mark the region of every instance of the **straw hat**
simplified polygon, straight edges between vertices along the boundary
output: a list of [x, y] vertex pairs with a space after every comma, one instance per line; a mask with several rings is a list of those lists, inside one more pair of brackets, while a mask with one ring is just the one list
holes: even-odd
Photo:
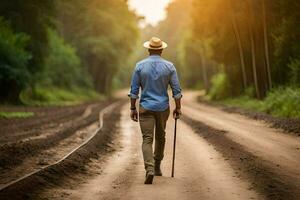
[[149, 40], [151, 41], [146, 41], [143, 46], [148, 49], [150, 49], [157, 50], [166, 48], [168, 46], [167, 43], [164, 42], [160, 39], [156, 37], [153, 37]]

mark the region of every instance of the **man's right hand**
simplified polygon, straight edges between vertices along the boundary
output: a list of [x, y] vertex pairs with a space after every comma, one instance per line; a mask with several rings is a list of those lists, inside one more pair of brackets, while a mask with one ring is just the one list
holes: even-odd
[[137, 110], [131, 110], [130, 116], [133, 121], [138, 122], [138, 114]]
[[177, 108], [175, 108], [173, 112], [173, 118], [175, 119], [179, 119], [181, 115], [182, 114], [181, 109]]

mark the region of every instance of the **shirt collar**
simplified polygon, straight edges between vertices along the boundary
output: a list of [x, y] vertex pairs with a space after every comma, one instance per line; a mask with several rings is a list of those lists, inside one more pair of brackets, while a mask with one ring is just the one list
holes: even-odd
[[150, 55], [149, 58], [157, 58], [155, 59], [160, 58], [162, 57], [159, 55]]

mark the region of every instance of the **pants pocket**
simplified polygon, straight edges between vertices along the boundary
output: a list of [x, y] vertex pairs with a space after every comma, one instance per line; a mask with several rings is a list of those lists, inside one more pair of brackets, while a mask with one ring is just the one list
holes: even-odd
[[139, 108], [139, 114], [143, 114], [147, 113], [147, 110], [145, 109], [141, 106]]

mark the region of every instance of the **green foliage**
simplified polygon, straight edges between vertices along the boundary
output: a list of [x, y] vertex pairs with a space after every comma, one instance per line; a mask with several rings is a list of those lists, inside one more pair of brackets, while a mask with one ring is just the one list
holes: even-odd
[[[30, 36], [31, 40], [26, 49], [30, 52], [33, 56], [28, 65], [28, 68], [32, 74], [39, 72], [43, 69], [44, 65], [44, 60], [47, 55], [48, 46], [46, 26], [53, 26], [53, 22], [55, 7], [55, 1], [51, 0], [28, 0], [24, 1], [16, 0], [10, 0], [8, 1], [1, 1], [0, 6], [0, 12], [3, 17], [11, 23], [12, 28], [16, 31], [25, 33]], [[30, 76], [32, 83], [34, 80], [34, 76]]]
[[250, 87], [246, 88], [244, 92], [244, 96], [251, 98], [255, 98], [255, 91], [254, 87]]
[[48, 29], [49, 45], [48, 56], [45, 61], [45, 68], [40, 75], [39, 80], [39, 85], [43, 85], [48, 87], [52, 87], [54, 86], [60, 88], [70, 89], [79, 87], [84, 88], [92, 88], [91, 80], [87, 71], [82, 68], [80, 59], [76, 53], [76, 49], [68, 44], [65, 43], [64, 39], [59, 36], [56, 31], [52, 30], [53, 29]]
[[[279, 0], [245, 1], [235, 0], [193, 0], [191, 3], [191, 11], [187, 11], [188, 15], [185, 19], [189, 20], [178, 20], [178, 16], [182, 16], [182, 11], [168, 10], [167, 19], [161, 23], [162, 27], [158, 32], [162, 31], [165, 38], [171, 38], [173, 43], [173, 38], [176, 37], [176, 43], [180, 46], [169, 51], [173, 55], [172, 60], [179, 58], [181, 76], [184, 80], [185, 86], [192, 87], [200, 82], [204, 83], [206, 79], [211, 79], [211, 76], [220, 72], [226, 73], [228, 81], [231, 87], [229, 93], [233, 96], [238, 96], [243, 94], [247, 88], [252, 87], [257, 97], [264, 97], [271, 88], [268, 75], [269, 69], [267, 63], [269, 63], [271, 74], [271, 78], [273, 87], [290, 84], [299, 86], [299, 81], [300, 29], [299, 22], [300, 16], [299, 12], [300, 6], [300, 1], [292, 0], [283, 1]], [[175, 0], [170, 6], [170, 8], [185, 2], [184, 0]], [[179, 30], [173, 30], [174, 21]], [[220, 65], [226, 66], [220, 70]]]
[[292, 59], [290, 63], [289, 62], [288, 66], [290, 69], [291, 84], [297, 86], [295, 85], [300, 86], [300, 59]]
[[[93, 78], [93, 84], [98, 92], [109, 94], [112, 88], [114, 78], [120, 68], [127, 64], [127, 61], [131, 53], [136, 46], [135, 44], [138, 38], [138, 26], [137, 28], [138, 18], [132, 11], [129, 11], [127, 2], [122, 0], [91, 0], [83, 1], [78, 0], [74, 1], [67, 1], [59, 2], [58, 7], [58, 18], [61, 22], [59, 28], [64, 34], [68, 41], [79, 50], [79, 54], [83, 64], [88, 68]], [[64, 11], [69, 10], [69, 12]]]
[[[202, 73], [202, 67], [199, 66], [203, 65], [199, 59], [201, 55], [200, 49], [202, 48], [199, 45], [199, 41], [197, 41], [192, 37], [190, 32], [186, 32], [183, 36], [182, 40], [178, 48], [180, 51], [179, 55], [178, 53], [178, 57], [180, 64], [181, 69], [180, 71], [184, 86], [188, 87], [193, 88], [197, 85], [204, 85], [202, 78], [203, 74]], [[186, 68], [186, 70], [183, 69]]]
[[229, 98], [221, 100], [220, 102], [226, 105], [232, 106], [235, 107], [240, 107], [245, 109], [248, 110], [263, 112], [265, 111], [264, 108], [264, 102], [260, 100], [258, 100], [254, 98], [252, 98], [246, 95], [244, 95], [237, 97], [233, 98]]
[[54, 87], [50, 88], [37, 87], [33, 93], [32, 90], [28, 89], [22, 92], [20, 96], [21, 97], [21, 101], [26, 105], [36, 105], [40, 106], [55, 105], [72, 105], [81, 103], [85, 101], [88, 101], [103, 100], [104, 97], [100, 95], [94, 91], [90, 89], [86, 89], [78, 88], [77, 89], [73, 88], [73, 90], [68, 90]]
[[47, 93], [39, 94], [40, 88], [58, 88], [62, 90], [69, 90], [77, 95], [77, 88], [89, 90], [93, 87], [99, 92], [108, 94], [111, 90], [115, 76], [121, 66], [127, 64], [127, 59], [135, 47], [135, 43], [138, 38], [138, 18], [133, 11], [128, 10], [127, 1], [121, 0], [69, 0], [59, 1], [45, 0], [41, 1], [33, 0], [22, 1], [18, 0], [0, 1], [0, 15], [11, 24], [10, 28], [1, 17], [0, 22], [0, 81], [1, 101], [18, 101], [21, 90], [32, 91], [30, 95], [24, 95], [33, 100], [45, 95], [46, 101], [58, 101], [67, 95], [54, 95], [53, 99]]
[[280, 88], [273, 90], [269, 93], [264, 101], [264, 109], [265, 111], [278, 116], [289, 117], [300, 117], [300, 89], [298, 88], [292, 88], [286, 87], [288, 88]]
[[292, 118], [300, 118], [300, 88], [293, 88], [287, 87], [285, 88], [281, 88], [275, 89], [268, 93], [266, 98], [263, 100], [258, 100], [253, 98], [246, 95], [234, 98], [230, 98], [219, 101], [224, 104], [236, 107], [240, 107], [244, 108], [248, 110], [253, 110], [261, 112], [265, 112], [276, 116]]
[[28, 118], [34, 116], [34, 113], [32, 112], [0, 112], [0, 119], [2, 118], [6, 119], [19, 118]]
[[30, 77], [30, 73], [27, 65], [32, 56], [27, 50], [26, 52], [26, 47], [29, 41], [30, 37], [23, 33], [17, 33], [13, 32], [8, 23], [1, 18], [0, 19], [0, 92], [0, 96], [2, 100], [9, 101], [17, 101], [19, 93], [26, 85]]
[[224, 99], [230, 96], [230, 86], [227, 75], [223, 72], [222, 72], [213, 76], [212, 81], [211, 79], [212, 86], [209, 92], [209, 95], [210, 99], [215, 100], [219, 100]]
[[299, 11], [300, 7], [300, 2], [293, 0], [279, 1], [281, 0], [276, 0], [273, 2], [273, 16], [272, 33], [271, 33], [274, 49], [273, 56], [274, 54], [273, 74], [273, 78], [276, 84], [280, 85], [288, 83], [293, 72], [293, 68], [287, 66], [295, 65], [300, 58], [300, 28], [299, 23], [300, 15]]

